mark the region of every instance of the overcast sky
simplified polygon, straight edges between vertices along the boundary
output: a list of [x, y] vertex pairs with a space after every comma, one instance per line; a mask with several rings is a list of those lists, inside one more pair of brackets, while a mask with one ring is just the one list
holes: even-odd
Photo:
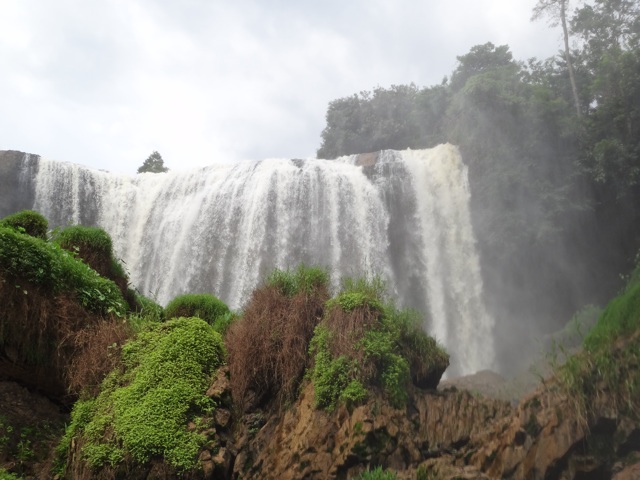
[[517, 60], [555, 55], [561, 45], [559, 33], [544, 22], [529, 22], [535, 0], [323, 0], [0, 0], [0, 150], [17, 150], [115, 172], [133, 174], [154, 149], [160, 152], [170, 169], [183, 170], [211, 164], [279, 157], [312, 158], [320, 144], [328, 102], [364, 90], [412, 82], [421, 87], [437, 84], [456, 67], [456, 56], [467, 53], [472, 46], [490, 41], [497, 45], [508, 44]]

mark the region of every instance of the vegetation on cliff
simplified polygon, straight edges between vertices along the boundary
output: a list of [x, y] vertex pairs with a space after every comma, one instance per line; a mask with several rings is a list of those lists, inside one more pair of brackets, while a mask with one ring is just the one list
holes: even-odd
[[243, 411], [274, 400], [280, 406], [294, 400], [308, 363], [308, 347], [315, 327], [323, 316], [325, 302], [329, 299], [329, 274], [323, 269], [301, 265], [295, 270], [276, 270], [267, 278], [265, 283], [254, 291], [241, 318], [231, 326], [226, 338], [229, 355], [229, 364], [233, 397], [237, 408]]
[[[205, 393], [216, 370], [224, 362], [225, 352], [222, 336], [203, 320], [194, 317], [173, 319], [161, 324], [151, 324], [123, 347], [121, 364], [102, 382], [101, 393], [95, 398], [81, 399], [74, 407], [71, 423], [58, 450], [62, 457], [69, 453], [72, 439], [79, 443], [81, 456], [93, 470], [108, 467], [118, 469], [129, 463], [145, 464], [158, 455], [180, 472], [197, 467], [198, 450], [208, 440], [203, 431], [208, 427], [199, 420], [205, 415], [210, 415], [215, 407], [214, 403]], [[191, 421], [196, 427], [191, 431], [187, 428]]]
[[234, 318], [233, 314], [225, 303], [211, 294], [185, 294], [174, 298], [164, 309], [164, 315], [167, 320], [180, 317], [198, 317], [205, 321], [221, 334], [224, 334]]
[[[69, 368], [83, 346], [82, 335], [104, 323], [117, 323], [117, 318], [123, 318], [128, 308], [120, 290], [112, 281], [103, 277], [82, 261], [56, 244], [18, 231], [11, 227], [0, 227], [0, 299], [3, 307], [0, 311], [0, 361], [4, 366], [4, 378], [18, 376], [24, 379], [30, 387], [43, 390], [58, 400], [69, 401], [77, 391], [68, 389], [71, 375]], [[25, 375], [24, 368], [30, 374]], [[110, 338], [110, 343], [117, 341]]]
[[575, 403], [574, 407], [579, 414], [585, 426], [589, 424], [600, 406], [599, 402], [605, 397], [610, 408], [622, 415], [628, 416], [636, 420], [640, 420], [640, 264], [630, 276], [624, 291], [610, 302], [600, 316], [597, 322], [584, 339], [584, 349], [579, 354], [569, 357], [564, 365], [557, 368], [555, 373], [567, 394]]
[[619, 274], [630, 270], [640, 242], [640, 42], [640, 3], [631, 0], [574, 2], [552, 0], [538, 3], [533, 14], [549, 14], [566, 28], [572, 44], [564, 43], [562, 54], [546, 59], [515, 59], [508, 45], [479, 44], [457, 58], [455, 70], [438, 85], [420, 87], [413, 84], [382, 87], [330, 101], [318, 157], [329, 158], [385, 149], [428, 148], [447, 142], [458, 145], [469, 170], [472, 216], [480, 250], [486, 291], [490, 297], [500, 298], [505, 310], [494, 310], [500, 330], [507, 330], [517, 316], [524, 322], [547, 322], [546, 332], [557, 328], [557, 318], [568, 318], [586, 303], [604, 304], [621, 286]]
[[24, 210], [4, 217], [0, 222], [0, 227], [11, 227], [20, 232], [43, 240], [47, 240], [48, 223], [47, 219], [43, 217], [40, 213], [30, 210]]
[[427, 388], [435, 388], [449, 363], [449, 357], [433, 338], [427, 335], [421, 328], [422, 321], [417, 313], [407, 310], [397, 310], [393, 304], [386, 299], [384, 286], [379, 278], [363, 279], [345, 279], [342, 291], [326, 303], [326, 309], [322, 321], [315, 329], [310, 346], [310, 353], [314, 359], [310, 374], [314, 386], [317, 406], [332, 411], [338, 401], [356, 404], [366, 399], [368, 387], [381, 387], [393, 405], [399, 408], [403, 407], [407, 399], [407, 386], [413, 380], [415, 385]]

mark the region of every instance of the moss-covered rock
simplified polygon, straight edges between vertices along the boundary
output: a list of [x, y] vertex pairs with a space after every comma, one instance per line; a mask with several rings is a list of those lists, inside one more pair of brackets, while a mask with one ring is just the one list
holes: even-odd
[[393, 405], [399, 408], [407, 401], [407, 385], [412, 381], [417, 386], [423, 388], [435, 388], [449, 363], [449, 357], [433, 338], [429, 336], [422, 330], [421, 321], [416, 312], [396, 309], [394, 305], [386, 300], [383, 283], [379, 279], [346, 281], [342, 290], [336, 297], [328, 301], [323, 320], [316, 328], [309, 350], [315, 361], [309, 375], [314, 384], [317, 407], [332, 410], [339, 401], [356, 404], [367, 398], [367, 389], [381, 387]]
[[77, 459], [95, 472], [105, 468], [123, 472], [134, 465], [147, 465], [154, 459], [160, 458], [176, 471], [184, 472], [198, 468], [198, 451], [208, 441], [204, 432], [207, 426], [202, 420], [203, 416], [211, 415], [216, 405], [206, 394], [207, 388], [216, 369], [224, 363], [225, 353], [222, 337], [210, 325], [198, 318], [178, 318], [159, 324], [153, 324], [122, 348], [122, 368], [116, 370], [106, 378], [97, 397], [80, 401], [74, 406], [71, 423], [58, 449], [60, 471], [79, 469], [78, 465], [65, 465], [65, 460], [71, 457], [72, 444], [80, 445]]

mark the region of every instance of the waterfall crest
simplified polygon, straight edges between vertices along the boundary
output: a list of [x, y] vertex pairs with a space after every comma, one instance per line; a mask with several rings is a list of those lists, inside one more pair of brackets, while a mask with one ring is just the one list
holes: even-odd
[[127, 176], [92, 170], [78, 165], [40, 159], [36, 170], [27, 161], [35, 196], [33, 208], [47, 217], [52, 225], [80, 224], [102, 226], [112, 237], [116, 255], [124, 261], [133, 285], [141, 292], [164, 305], [179, 293], [214, 293], [235, 309], [241, 308], [251, 292], [273, 268], [293, 268], [301, 262], [328, 267], [334, 287], [341, 277], [378, 273], [388, 282], [390, 292], [400, 306], [415, 308], [425, 314], [425, 328], [441, 342], [452, 355], [452, 374], [469, 373], [493, 366], [493, 321], [484, 311], [479, 261], [470, 219], [467, 171], [456, 148], [448, 144], [427, 150], [383, 151], [378, 154], [344, 157], [332, 161], [275, 159], [209, 167], [192, 171]]

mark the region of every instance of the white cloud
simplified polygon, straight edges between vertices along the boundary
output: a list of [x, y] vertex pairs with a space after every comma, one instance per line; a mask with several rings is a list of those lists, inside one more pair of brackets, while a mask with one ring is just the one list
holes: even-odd
[[554, 54], [559, 42], [543, 23], [531, 24], [529, 18], [533, 3], [508, 0], [451, 0], [447, 1], [377, 0], [306, 2], [241, 0], [233, 1], [187, 0], [180, 2], [141, 0], [63, 0], [37, 3], [24, 0], [0, 0], [0, 61], [4, 67], [0, 87], [3, 114], [0, 120], [0, 149], [16, 149], [99, 168], [132, 173], [153, 150], [158, 150], [172, 169], [184, 169], [219, 162], [276, 157], [304, 157], [312, 155], [319, 146], [328, 101], [375, 87], [414, 82], [422, 87], [438, 83], [455, 68], [455, 56], [465, 54], [471, 46], [488, 41], [510, 45], [517, 59]]

